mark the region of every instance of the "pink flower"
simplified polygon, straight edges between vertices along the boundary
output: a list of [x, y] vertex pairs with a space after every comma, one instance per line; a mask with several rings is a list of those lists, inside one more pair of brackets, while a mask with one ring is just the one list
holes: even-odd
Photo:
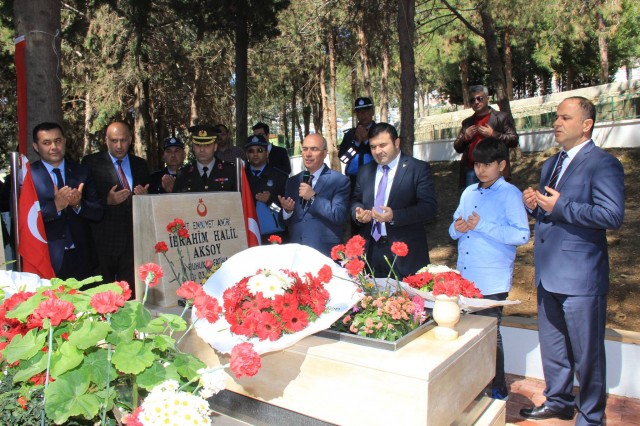
[[272, 235], [268, 237], [268, 242], [272, 244], [282, 244], [282, 239], [280, 236], [276, 235]]
[[218, 320], [221, 310], [219, 305], [217, 299], [205, 293], [203, 293], [195, 297], [194, 302], [194, 306], [197, 310], [196, 314], [198, 318], [202, 318], [206, 319], [209, 323], [214, 323]]
[[179, 297], [189, 300], [193, 299], [198, 296], [204, 293], [202, 286], [192, 281], [185, 281], [181, 286], [176, 292]]
[[154, 263], [147, 263], [139, 266], [139, 277], [151, 288], [157, 285], [159, 281], [163, 276], [163, 272], [161, 267]]
[[338, 245], [337, 245], [332, 248], [330, 257], [334, 260], [340, 260], [341, 256], [339, 255], [344, 252], [346, 248], [344, 244], [340, 244]]
[[115, 284], [119, 286], [122, 290], [122, 294], [125, 300], [129, 300], [132, 296], [132, 292], [129, 285], [126, 281], [116, 281]]
[[333, 273], [330, 266], [328, 265], [324, 265], [320, 270], [318, 273], [318, 280], [323, 283], [328, 283], [331, 279], [333, 275]]
[[71, 302], [65, 301], [55, 298], [51, 298], [41, 302], [38, 307], [33, 313], [33, 316], [42, 319], [49, 318], [52, 326], [57, 326], [63, 321], [72, 321], [76, 319], [74, 312], [74, 306]]
[[345, 266], [348, 272], [351, 276], [356, 276], [362, 272], [365, 266], [365, 263], [361, 260], [356, 258], [349, 261]]
[[158, 253], [165, 253], [168, 251], [168, 247], [166, 243], [161, 241], [161, 242], [156, 243], [155, 247], [155, 252]]
[[345, 254], [347, 258], [353, 258], [362, 256], [364, 253], [364, 248], [366, 242], [363, 237], [359, 235], [354, 235], [346, 244]]
[[396, 255], [396, 256], [403, 257], [407, 255], [408, 253], [408, 245], [402, 242], [394, 242], [391, 247], [391, 249], [392, 253]]
[[204, 263], [204, 265], [205, 269], [210, 270], [213, 268], [213, 261], [211, 260], [206, 260]]
[[112, 291], [105, 291], [107, 292], [98, 293], [92, 296], [90, 304], [97, 312], [104, 315], [104, 314], [117, 312], [119, 308], [124, 306], [125, 302], [125, 297]]
[[239, 378], [243, 376], [254, 376], [259, 370], [261, 366], [261, 360], [259, 355], [255, 351], [252, 344], [245, 342], [237, 345], [232, 349], [230, 359], [230, 367], [236, 378]]
[[140, 405], [131, 413], [130, 414], [123, 417], [123, 423], [127, 425], [128, 426], [144, 426], [142, 422], [138, 419], [143, 410], [142, 405]]

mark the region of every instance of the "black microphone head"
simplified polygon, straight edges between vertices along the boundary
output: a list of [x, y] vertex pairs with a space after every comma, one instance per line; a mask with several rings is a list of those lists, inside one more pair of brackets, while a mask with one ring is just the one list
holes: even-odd
[[308, 183], [310, 179], [311, 174], [310, 173], [308, 170], [306, 170], [303, 172], [303, 176], [302, 179], [303, 183]]

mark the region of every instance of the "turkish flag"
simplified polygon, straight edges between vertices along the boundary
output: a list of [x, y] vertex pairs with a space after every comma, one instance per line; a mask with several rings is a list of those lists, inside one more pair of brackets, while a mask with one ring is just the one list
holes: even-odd
[[18, 219], [19, 253], [22, 257], [22, 271], [34, 273], [45, 279], [49, 279], [55, 277], [55, 273], [51, 264], [44, 224], [37, 195], [30, 171], [30, 165], [25, 156], [21, 156], [23, 177], [23, 183], [19, 198], [18, 213]]
[[247, 239], [248, 247], [257, 246], [261, 244], [261, 235], [259, 227], [258, 218], [253, 197], [246, 174], [246, 169], [243, 164], [241, 176], [241, 193]]

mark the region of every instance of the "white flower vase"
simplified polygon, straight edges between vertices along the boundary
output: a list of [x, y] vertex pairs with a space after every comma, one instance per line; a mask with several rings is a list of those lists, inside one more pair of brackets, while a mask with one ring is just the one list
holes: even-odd
[[434, 321], [439, 325], [434, 329], [435, 337], [439, 340], [454, 340], [458, 338], [458, 332], [454, 329], [460, 319], [461, 314], [458, 302], [459, 298], [458, 296], [452, 297], [444, 295], [437, 295], [432, 314]]

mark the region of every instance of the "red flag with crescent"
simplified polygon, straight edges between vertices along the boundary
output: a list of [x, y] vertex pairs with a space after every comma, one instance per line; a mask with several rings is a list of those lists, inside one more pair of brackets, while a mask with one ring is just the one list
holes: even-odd
[[258, 218], [253, 197], [246, 174], [246, 168], [242, 166], [241, 181], [241, 193], [247, 239], [248, 247], [257, 246], [261, 244], [261, 236], [258, 222]]
[[55, 273], [51, 264], [44, 224], [36, 190], [31, 175], [30, 165], [25, 156], [21, 156], [23, 183], [19, 198], [18, 209], [18, 219], [19, 253], [22, 257], [22, 271], [34, 273], [38, 275], [42, 278], [49, 279], [55, 277]]

